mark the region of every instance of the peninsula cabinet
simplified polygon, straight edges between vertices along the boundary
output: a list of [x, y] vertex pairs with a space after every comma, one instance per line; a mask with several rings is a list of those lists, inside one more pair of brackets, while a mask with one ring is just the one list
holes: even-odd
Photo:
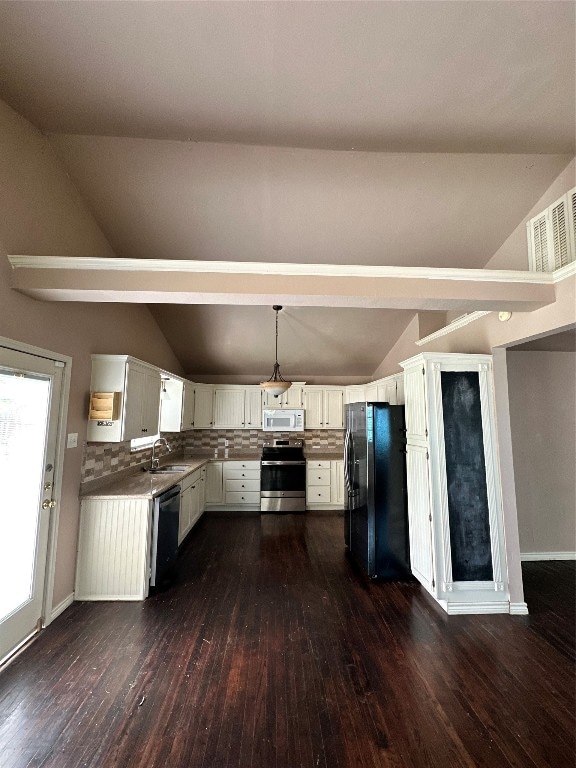
[[92, 369], [90, 389], [91, 398], [95, 392], [120, 393], [120, 407], [116, 418], [92, 419], [88, 420], [87, 437], [88, 442], [119, 442], [159, 434], [159, 418], [161, 379], [160, 370], [132, 357], [117, 355], [92, 355]]
[[153, 500], [142, 498], [100, 498], [98, 499], [82, 499], [76, 573], [75, 600], [144, 600], [149, 593], [151, 529]]
[[500, 477], [496, 443], [492, 364], [492, 357], [487, 355], [421, 354], [402, 363], [404, 370], [407, 453], [407, 483], [411, 564], [414, 575], [449, 614], [466, 613], [508, 613], [510, 609], [505, 549]]

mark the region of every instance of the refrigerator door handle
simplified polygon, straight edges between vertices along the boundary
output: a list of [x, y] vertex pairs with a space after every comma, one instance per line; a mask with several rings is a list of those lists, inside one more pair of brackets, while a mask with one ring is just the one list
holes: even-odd
[[351, 490], [350, 481], [350, 431], [346, 429], [344, 444], [344, 476], [347, 493], [349, 494]]

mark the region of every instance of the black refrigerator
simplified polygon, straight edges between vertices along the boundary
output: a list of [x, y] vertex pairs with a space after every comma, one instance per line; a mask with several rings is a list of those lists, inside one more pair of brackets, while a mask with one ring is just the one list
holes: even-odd
[[409, 552], [408, 521], [406, 478], [406, 432], [403, 406], [374, 402], [347, 404], [345, 414], [346, 427], [344, 455], [347, 504], [345, 515], [345, 543], [350, 556], [370, 578], [392, 581], [411, 579]]

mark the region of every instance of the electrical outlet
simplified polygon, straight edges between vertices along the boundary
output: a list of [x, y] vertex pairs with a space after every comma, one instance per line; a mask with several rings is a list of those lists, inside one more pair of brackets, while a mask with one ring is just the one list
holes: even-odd
[[74, 448], [78, 446], [78, 433], [69, 433], [67, 436], [67, 448]]

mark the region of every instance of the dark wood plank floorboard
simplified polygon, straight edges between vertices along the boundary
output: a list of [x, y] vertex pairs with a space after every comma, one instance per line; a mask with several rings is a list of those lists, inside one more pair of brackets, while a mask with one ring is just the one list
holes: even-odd
[[415, 582], [380, 584], [364, 579], [343, 554], [342, 518], [326, 516], [209, 517], [201, 522], [184, 546], [177, 583], [142, 603], [75, 603], [0, 674], [0, 768], [436, 768], [556, 768], [575, 765], [575, 564], [571, 562], [531, 562], [522, 566], [530, 616], [447, 616]]

